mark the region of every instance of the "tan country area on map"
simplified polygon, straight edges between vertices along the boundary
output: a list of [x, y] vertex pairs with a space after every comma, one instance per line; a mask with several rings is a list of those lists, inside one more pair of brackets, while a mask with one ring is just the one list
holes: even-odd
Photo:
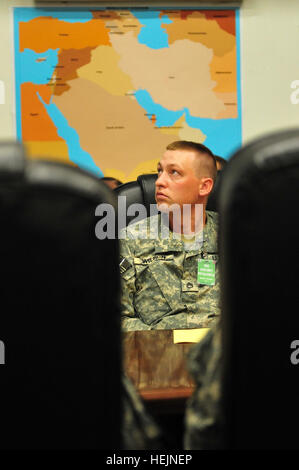
[[[139, 105], [134, 97], [124, 96], [114, 96], [91, 81], [81, 78], [68, 82], [71, 86], [68, 92], [61, 95], [53, 97], [53, 101], [67, 119], [70, 126], [76, 130], [80, 137], [81, 148], [88, 152], [92, 157], [96, 165], [106, 174], [112, 170], [124, 181], [135, 179], [137, 175], [143, 172], [155, 172], [157, 161], [161, 156], [169, 143], [180, 138], [179, 133], [181, 129], [175, 135], [172, 128], [168, 134], [166, 128], [162, 132], [156, 128]], [[188, 133], [188, 126], [181, 122], [180, 126]], [[117, 168], [113, 168], [113, 162], [117, 160]], [[201, 138], [200, 130], [197, 135]]]
[[139, 43], [131, 32], [123, 36], [110, 36], [110, 40], [113, 47], [121, 57], [119, 67], [131, 77], [135, 89], [146, 89], [152, 97], [153, 101], [170, 110], [180, 110], [187, 107], [191, 115], [204, 118], [216, 118], [219, 113], [224, 110], [223, 102], [216, 97], [213, 89], [216, 84], [211, 78], [209, 66], [213, 55], [213, 51], [199, 43], [195, 43], [188, 40], [177, 41], [168, 48], [155, 50]]
[[91, 52], [91, 62], [77, 70], [77, 73], [79, 77], [87, 79], [94, 82], [98, 85], [102, 87], [110, 93], [114, 95], [123, 96], [127, 92], [133, 89], [133, 84], [131, 78], [121, 70], [119, 69], [118, 64], [120, 57], [112, 47], [108, 46], [100, 46]]
[[169, 44], [173, 44], [178, 40], [187, 39], [196, 43], [200, 43], [214, 52], [210, 64], [210, 74], [211, 78], [216, 84], [213, 90], [217, 99], [223, 103], [224, 107], [215, 118], [218, 119], [238, 118], [237, 95], [237, 57], [235, 27], [235, 11], [219, 11], [205, 11], [207, 12], [193, 11], [187, 12], [174, 11], [167, 15], [171, 19], [172, 23], [162, 24], [162, 28], [167, 32]]
[[131, 29], [135, 34], [138, 35], [140, 31], [141, 25], [138, 19], [128, 10], [120, 10], [114, 11], [110, 10], [102, 11], [91, 10], [92, 15], [94, 19], [99, 19], [105, 22], [105, 28], [112, 30], [116, 29], [118, 32], [122, 32], [124, 33]]
[[125, 34], [131, 30], [136, 38], [139, 34], [142, 26], [138, 20], [135, 16], [131, 14], [131, 15], [124, 18], [118, 19], [113, 20], [106, 23], [106, 27], [109, 28], [111, 34]]

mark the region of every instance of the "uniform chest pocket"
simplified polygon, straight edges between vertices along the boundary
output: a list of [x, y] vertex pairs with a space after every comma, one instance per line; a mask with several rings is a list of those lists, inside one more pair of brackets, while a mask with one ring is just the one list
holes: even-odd
[[172, 310], [176, 309], [180, 300], [180, 281], [178, 273], [175, 268], [174, 264], [168, 261], [165, 261], [157, 263], [151, 263], [149, 266], [149, 271], [151, 275], [157, 284], [164, 299], [165, 299]]
[[140, 315], [146, 324], [150, 318], [150, 322], [156, 321], [172, 310], [176, 304], [175, 296], [179, 295], [178, 280], [175, 280], [175, 276], [173, 276], [171, 266], [168, 261], [160, 260], [147, 263], [139, 263], [135, 264], [136, 276], [136, 287], [135, 306]]

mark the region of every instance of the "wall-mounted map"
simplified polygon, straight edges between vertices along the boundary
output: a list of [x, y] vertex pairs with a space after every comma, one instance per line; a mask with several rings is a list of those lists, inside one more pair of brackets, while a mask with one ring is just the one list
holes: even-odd
[[216, 154], [228, 158], [233, 151], [241, 145], [241, 123], [239, 18], [237, 9], [188, 9], [128, 8], [66, 9], [30, 8], [14, 8], [15, 62], [17, 137], [25, 143], [29, 156], [60, 159], [101, 175], [115, 176], [123, 181], [135, 179], [138, 174], [155, 171], [157, 162], [167, 145], [174, 140], [191, 140], [204, 143]]

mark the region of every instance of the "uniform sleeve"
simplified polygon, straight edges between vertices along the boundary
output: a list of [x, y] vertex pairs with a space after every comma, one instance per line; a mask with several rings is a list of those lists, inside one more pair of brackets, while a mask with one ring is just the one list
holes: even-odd
[[196, 387], [192, 396], [188, 401], [186, 408], [185, 421], [184, 450], [213, 450], [223, 448], [223, 420], [221, 404], [221, 395], [220, 386], [222, 366], [222, 358], [221, 335], [219, 321], [210, 331], [203, 340], [196, 344], [190, 351], [188, 360], [189, 370], [194, 379]]
[[123, 397], [122, 401], [123, 407], [122, 434], [123, 446], [125, 450], [152, 450], [163, 449], [163, 440], [162, 432], [160, 428], [148, 413], [141, 399], [132, 383], [128, 377], [124, 376], [122, 377]]
[[121, 285], [121, 315], [122, 327], [124, 331], [134, 330], [133, 325], [136, 321], [137, 317], [134, 307], [134, 296], [136, 291], [135, 284], [135, 270], [133, 260], [134, 258], [131, 252], [128, 241], [125, 238], [120, 241], [120, 263]]

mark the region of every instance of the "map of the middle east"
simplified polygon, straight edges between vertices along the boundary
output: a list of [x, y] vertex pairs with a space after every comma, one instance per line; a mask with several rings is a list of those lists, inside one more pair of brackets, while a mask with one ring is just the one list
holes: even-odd
[[203, 143], [217, 155], [227, 158], [241, 145], [241, 118], [239, 24], [238, 9], [193, 9], [125, 8], [71, 9], [14, 7], [14, 29], [17, 137], [24, 142], [28, 154], [33, 157], [55, 158], [93, 172], [99, 176], [112, 175], [124, 182], [136, 179], [139, 174], [155, 172], [157, 162], [168, 144], [176, 140], [189, 140]]

